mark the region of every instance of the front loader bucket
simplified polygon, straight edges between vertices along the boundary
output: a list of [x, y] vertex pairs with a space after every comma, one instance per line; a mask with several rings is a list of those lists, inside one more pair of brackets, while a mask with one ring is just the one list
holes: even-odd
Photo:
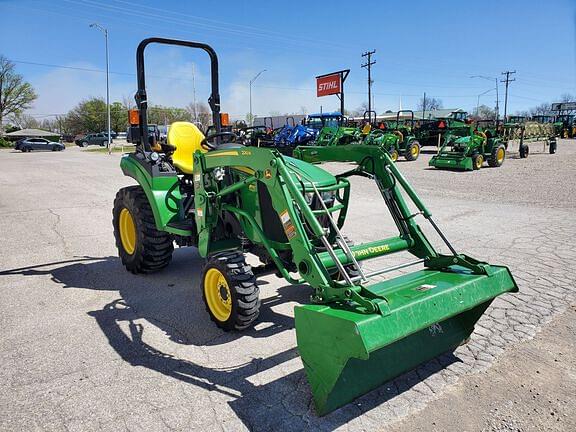
[[432, 157], [429, 162], [429, 166], [435, 167], [440, 169], [444, 168], [445, 169], [464, 170], [468, 171], [473, 170], [473, 165], [472, 158], [467, 156], [460, 155], [460, 154], [441, 153]]
[[475, 324], [496, 296], [506, 292], [514, 292], [518, 290], [515, 282], [507, 267], [488, 266], [488, 275], [473, 274], [459, 267], [441, 271], [427, 269], [368, 286], [369, 291], [387, 300], [378, 300], [381, 313], [363, 314], [351, 305], [341, 304], [300, 306], [295, 308], [295, 322], [298, 347], [306, 372], [318, 414], [323, 415], [349, 402], [401, 374], [445, 352], [453, 350], [470, 336]]

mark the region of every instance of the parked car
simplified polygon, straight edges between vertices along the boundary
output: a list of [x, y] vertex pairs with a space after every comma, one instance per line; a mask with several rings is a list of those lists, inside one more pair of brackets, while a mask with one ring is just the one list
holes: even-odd
[[124, 141], [127, 137], [127, 132], [119, 132], [116, 137], [113, 138], [124, 139]]
[[[97, 145], [104, 146], [108, 143], [108, 138], [107, 134], [103, 133], [99, 133], [95, 134], [88, 134], [74, 141], [77, 145], [81, 147], [85, 147], [89, 145]], [[112, 143], [112, 138], [111, 141]]]
[[[117, 138], [118, 134], [113, 130], [111, 130], [110, 133], [112, 139], [113, 139]], [[99, 132], [102, 134], [107, 135], [107, 131], [101, 131], [103, 132]]]
[[65, 149], [65, 145], [61, 143], [52, 141], [42, 138], [25, 138], [16, 142], [15, 149], [24, 152], [29, 152], [33, 150], [41, 150], [60, 151]]

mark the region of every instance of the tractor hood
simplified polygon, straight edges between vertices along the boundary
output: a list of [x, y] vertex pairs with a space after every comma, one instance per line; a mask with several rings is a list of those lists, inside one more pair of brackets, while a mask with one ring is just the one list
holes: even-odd
[[337, 179], [331, 174], [319, 167], [295, 158], [284, 156], [284, 160], [288, 169], [290, 170], [294, 179], [298, 184], [301, 180], [305, 185], [313, 182], [316, 187], [321, 187], [333, 185], [337, 183]]

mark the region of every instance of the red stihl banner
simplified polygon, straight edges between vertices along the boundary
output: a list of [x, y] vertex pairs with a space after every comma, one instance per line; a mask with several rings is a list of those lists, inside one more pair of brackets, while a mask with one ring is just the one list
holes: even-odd
[[341, 76], [339, 73], [337, 74], [328, 75], [317, 78], [317, 97], [319, 97], [341, 93]]

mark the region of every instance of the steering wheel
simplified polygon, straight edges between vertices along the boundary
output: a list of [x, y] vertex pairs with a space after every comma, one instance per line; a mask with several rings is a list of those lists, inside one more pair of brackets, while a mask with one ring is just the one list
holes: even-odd
[[221, 132], [217, 133], [208, 135], [202, 140], [200, 144], [203, 149], [208, 150], [215, 150], [219, 147], [210, 141], [216, 138], [221, 137], [230, 137], [230, 141], [227, 142], [235, 142], [238, 137], [235, 133], [231, 132]]

